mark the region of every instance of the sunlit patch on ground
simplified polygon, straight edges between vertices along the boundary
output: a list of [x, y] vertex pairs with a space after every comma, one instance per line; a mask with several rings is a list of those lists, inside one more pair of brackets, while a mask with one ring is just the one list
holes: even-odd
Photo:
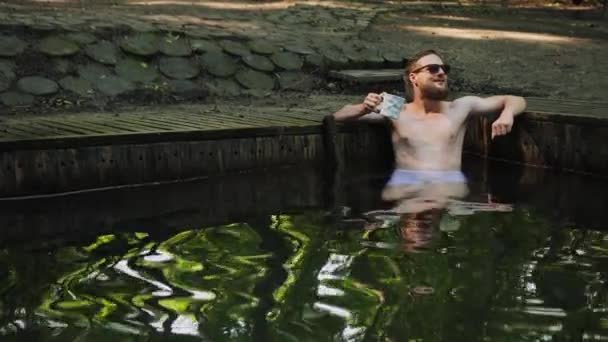
[[590, 42], [589, 39], [561, 36], [550, 34], [524, 32], [501, 30], [479, 29], [466, 28], [466, 29], [435, 26], [400, 25], [399, 28], [427, 35], [432, 35], [453, 38], [479, 40], [485, 39], [500, 40], [511, 40], [525, 42], [541, 42], [565, 44], [585, 44]]

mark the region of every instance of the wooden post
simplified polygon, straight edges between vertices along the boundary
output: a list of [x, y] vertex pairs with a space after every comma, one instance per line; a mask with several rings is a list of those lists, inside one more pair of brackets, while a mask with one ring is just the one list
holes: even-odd
[[335, 118], [331, 115], [328, 115], [323, 118], [322, 130], [324, 151], [324, 164], [323, 168], [325, 185], [324, 186], [324, 200], [326, 200], [325, 207], [332, 211], [340, 204], [340, 200], [338, 199], [340, 190], [340, 178], [343, 167], [343, 159], [341, 154], [339, 153], [337, 145], [337, 130]]
[[341, 157], [338, 152], [336, 145], [337, 133], [337, 129], [335, 119], [332, 115], [328, 115], [323, 118], [323, 131], [324, 159], [325, 167], [328, 168], [335, 169], [339, 167]]

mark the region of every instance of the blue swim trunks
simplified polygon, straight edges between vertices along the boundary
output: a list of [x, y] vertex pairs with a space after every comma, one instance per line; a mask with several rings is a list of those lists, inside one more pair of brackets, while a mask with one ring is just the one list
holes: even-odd
[[466, 178], [462, 172], [458, 170], [420, 170], [396, 169], [393, 173], [387, 185], [391, 186], [406, 185], [415, 185], [427, 183], [462, 183], [466, 182]]

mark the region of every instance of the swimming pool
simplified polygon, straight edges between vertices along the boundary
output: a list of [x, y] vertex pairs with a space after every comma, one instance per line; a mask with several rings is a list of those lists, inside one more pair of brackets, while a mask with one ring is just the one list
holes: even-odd
[[[313, 171], [285, 169], [276, 174], [227, 176], [225, 180], [212, 179], [196, 184], [173, 184], [161, 188], [133, 189], [61, 199], [6, 204], [2, 212], [5, 231], [35, 225], [30, 233], [13, 234], [3, 240], [0, 250], [0, 333], [3, 341], [447, 341], [588, 341], [608, 339], [608, 295], [607, 278], [608, 242], [606, 181], [497, 164], [486, 164], [475, 160], [465, 162], [465, 173], [470, 181], [467, 205], [424, 213], [406, 222], [391, 210], [392, 204], [380, 201], [380, 192], [390, 170], [364, 175], [351, 170], [328, 197], [325, 179]], [[510, 204], [496, 209], [495, 203]]]

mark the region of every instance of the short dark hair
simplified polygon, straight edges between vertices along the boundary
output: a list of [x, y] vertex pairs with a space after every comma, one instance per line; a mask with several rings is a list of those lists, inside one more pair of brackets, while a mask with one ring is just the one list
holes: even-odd
[[405, 88], [405, 94], [408, 101], [412, 101], [414, 93], [413, 89], [413, 85], [409, 79], [409, 74], [416, 69], [417, 62], [424, 57], [430, 55], [436, 55], [443, 59], [437, 51], [433, 49], [429, 49], [418, 52], [408, 60], [405, 66], [404, 74]]

